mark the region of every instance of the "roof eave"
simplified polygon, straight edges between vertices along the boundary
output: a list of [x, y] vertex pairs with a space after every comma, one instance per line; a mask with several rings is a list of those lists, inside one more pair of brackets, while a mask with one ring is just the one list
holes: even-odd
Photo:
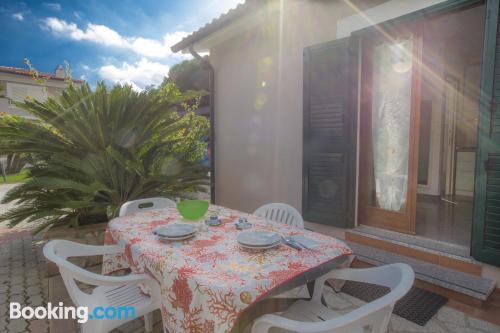
[[210, 36], [250, 13], [252, 9], [262, 2], [257, 0], [246, 0], [245, 2], [230, 10], [226, 13], [221, 15], [217, 18], [206, 24], [206, 25], [195, 31], [183, 39], [178, 43], [172, 46], [171, 49], [174, 53], [185, 50], [191, 46], [199, 43]]

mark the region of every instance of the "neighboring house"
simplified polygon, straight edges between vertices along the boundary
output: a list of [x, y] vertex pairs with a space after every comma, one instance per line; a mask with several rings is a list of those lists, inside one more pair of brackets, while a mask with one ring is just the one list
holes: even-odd
[[[327, 1], [295, 0], [275, 1], [249, 0], [189, 35], [171, 48], [175, 52], [210, 52], [209, 61], [214, 71], [215, 203], [250, 212], [266, 202], [286, 202], [299, 209], [310, 227], [365, 244], [500, 282], [500, 114], [500, 40], [498, 0], [415, 0]], [[457, 283], [454, 271], [429, 278], [417, 272], [422, 279], [447, 290], [476, 305], [488, 297], [493, 285], [490, 280]], [[476, 282], [488, 287], [476, 289]], [[367, 252], [367, 261], [376, 262]]]
[[[41, 101], [45, 101], [50, 96], [57, 96], [64, 90], [67, 84], [65, 81], [65, 74], [64, 70], [61, 66], [57, 67], [54, 74], [46, 73], [40, 73], [39, 76], [46, 81], [41, 84], [36, 82], [33, 78], [29, 70], [20, 68], [0, 66], [0, 112], [3, 112], [28, 118], [34, 117], [17, 107], [10, 101], [21, 102], [28, 97]], [[72, 80], [73, 84], [80, 85], [85, 81], [79, 80]]]

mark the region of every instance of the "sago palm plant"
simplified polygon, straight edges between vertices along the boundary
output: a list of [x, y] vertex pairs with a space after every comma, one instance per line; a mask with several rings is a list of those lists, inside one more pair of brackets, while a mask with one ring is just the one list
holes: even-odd
[[37, 117], [38, 121], [6, 116], [0, 122], [0, 151], [7, 153], [29, 153], [33, 161], [28, 168], [29, 180], [9, 191], [3, 199], [4, 203], [15, 201], [17, 206], [0, 216], [0, 221], [9, 221], [12, 226], [25, 220], [29, 221], [44, 220], [38, 230], [54, 224], [67, 223], [75, 225], [104, 220], [116, 216], [119, 206], [128, 200], [149, 196], [162, 195], [172, 197], [180, 196], [187, 192], [199, 190], [200, 186], [206, 183], [207, 171], [199, 162], [204, 145], [200, 138], [207, 134], [208, 126], [205, 120], [193, 114], [179, 117], [176, 110], [178, 105], [193, 97], [181, 93], [172, 85], [139, 93], [126, 86], [118, 85], [110, 89], [100, 82], [93, 92], [88, 85], [67, 88], [59, 98], [49, 98], [45, 103], [29, 100], [17, 105]]

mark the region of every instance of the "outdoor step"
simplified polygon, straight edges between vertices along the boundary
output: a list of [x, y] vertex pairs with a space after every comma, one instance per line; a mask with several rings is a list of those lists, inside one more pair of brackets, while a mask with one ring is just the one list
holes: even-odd
[[350, 232], [373, 237], [407, 245], [415, 248], [419, 248], [448, 254], [472, 260], [470, 256], [470, 247], [461, 245], [454, 244], [417, 235], [413, 235], [365, 225], [360, 225], [354, 229], [350, 230]]
[[462, 246], [438, 241], [425, 238], [419, 236], [403, 234], [396, 232], [365, 226], [360, 226], [355, 229], [347, 231], [345, 235], [345, 239], [360, 244], [399, 254], [466, 273], [474, 275], [481, 276], [482, 270], [482, 265], [468, 255], [469, 249]]
[[[348, 240], [347, 243], [352, 249], [357, 256], [357, 259], [366, 263], [377, 266], [395, 263], [405, 263], [411, 266], [415, 272], [416, 278], [424, 282], [443, 289], [451, 291], [455, 293], [445, 293], [444, 297], [455, 298], [453, 294], [456, 293], [464, 295], [480, 302], [473, 301], [468, 303], [475, 306], [480, 306], [483, 302], [487, 300], [495, 288], [495, 281], [466, 273], [399, 254], [356, 243]], [[463, 301], [463, 297], [458, 297], [458, 300]], [[433, 291], [440, 293], [438, 289]]]

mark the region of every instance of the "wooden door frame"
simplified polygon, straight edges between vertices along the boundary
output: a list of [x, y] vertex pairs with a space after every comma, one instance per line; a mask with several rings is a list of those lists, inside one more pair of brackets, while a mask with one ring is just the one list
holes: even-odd
[[409, 139], [408, 182], [405, 212], [395, 212], [369, 206], [370, 189], [368, 184], [371, 180], [370, 176], [373, 171], [372, 163], [371, 132], [371, 104], [372, 100], [371, 91], [372, 75], [371, 52], [377, 43], [373, 42], [373, 33], [366, 34], [362, 40], [361, 85], [360, 105], [359, 166], [358, 197], [358, 223], [411, 234], [415, 234], [416, 218], [416, 200], [418, 185], [418, 154], [420, 119], [421, 81], [422, 43], [422, 24], [414, 21], [411, 25], [411, 31], [414, 36], [412, 50], [413, 58], [411, 92], [410, 126]]
[[[453, 112], [452, 127], [453, 144], [451, 147], [446, 143], [450, 141], [448, 136], [450, 123], [447, 122], [449, 114], [449, 108], [447, 104], [448, 101], [447, 96], [448, 89], [451, 87], [455, 89], [457, 96], [460, 94], [460, 84], [458, 80], [455, 76], [448, 73], [445, 73], [443, 78], [445, 85], [443, 89], [442, 100], [443, 103], [442, 108], [442, 122], [441, 131], [442, 135], [441, 146], [442, 153], [441, 154], [440, 179], [441, 177], [440, 186], [440, 197], [445, 198], [449, 195], [453, 198], [455, 197], [456, 164], [456, 137], [457, 115], [458, 104]], [[448, 161], [449, 154], [451, 154], [450, 161]], [[453, 102], [458, 103], [458, 99]], [[450, 189], [451, 193], [447, 194]]]

